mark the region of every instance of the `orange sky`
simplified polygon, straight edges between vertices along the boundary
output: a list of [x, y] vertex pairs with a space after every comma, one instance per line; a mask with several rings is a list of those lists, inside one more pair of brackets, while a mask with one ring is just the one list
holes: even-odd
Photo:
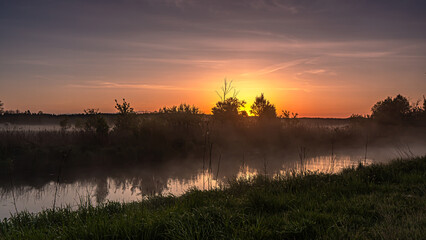
[[114, 99], [126, 98], [137, 111], [155, 111], [161, 107], [186, 103], [198, 105], [203, 112], [209, 113], [218, 98], [215, 92], [222, 86], [224, 77], [234, 81], [234, 87], [240, 91], [238, 97], [251, 105], [256, 97], [262, 93], [277, 106], [278, 114], [284, 109], [299, 113], [303, 117], [349, 117], [352, 113], [368, 114], [372, 105], [388, 96], [403, 94], [414, 102], [426, 94], [426, 18], [421, 6], [425, 5], [424, 1], [403, 4], [399, 1], [336, 2], [320, 1], [316, 3], [266, 0], [218, 1], [161, 0], [129, 1], [46, 1], [36, 2], [23, 0], [5, 3], [0, 10], [0, 98], [6, 108], [54, 113], [81, 113], [86, 108], [98, 108], [103, 112], [114, 112]]

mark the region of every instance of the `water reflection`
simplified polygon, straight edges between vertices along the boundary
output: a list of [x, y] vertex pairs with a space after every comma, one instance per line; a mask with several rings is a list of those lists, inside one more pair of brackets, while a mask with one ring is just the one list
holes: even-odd
[[374, 162], [382, 162], [396, 157], [387, 149], [376, 149], [374, 154], [370, 154], [369, 158], [364, 157], [361, 149], [354, 151], [347, 151], [348, 155], [338, 154], [329, 155], [325, 154], [317, 154], [311, 157], [299, 158], [297, 154], [278, 156], [261, 156], [254, 154], [240, 158], [233, 156], [224, 156], [220, 165], [213, 160], [212, 169], [202, 169], [202, 161], [198, 159], [189, 159], [185, 161], [172, 162], [159, 166], [141, 166], [137, 167], [131, 166], [121, 169], [95, 170], [91, 169], [77, 170], [81, 175], [75, 174], [71, 177], [65, 172], [62, 182], [58, 184], [53, 180], [40, 187], [34, 180], [23, 180], [12, 187], [5, 185], [0, 187], [0, 218], [8, 217], [15, 212], [15, 206], [18, 211], [26, 210], [30, 212], [38, 212], [47, 208], [52, 208], [55, 202], [55, 206], [68, 206], [75, 208], [82, 203], [89, 202], [95, 205], [102, 202], [111, 201], [128, 202], [142, 200], [148, 196], [161, 194], [178, 196], [192, 188], [204, 190], [211, 189], [226, 185], [228, 178], [240, 178], [247, 179], [260, 174], [271, 176], [279, 174], [285, 175], [291, 172], [309, 171], [314, 172], [335, 173], [340, 171], [344, 168], [356, 166], [360, 163], [368, 165]]

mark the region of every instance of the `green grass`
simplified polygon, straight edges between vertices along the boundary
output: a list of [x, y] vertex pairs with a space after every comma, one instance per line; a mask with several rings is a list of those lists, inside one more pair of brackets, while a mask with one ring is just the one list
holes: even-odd
[[426, 156], [414, 159], [394, 161], [386, 165], [359, 166], [355, 169], [347, 169], [339, 174], [311, 174], [299, 175], [288, 178], [268, 179], [262, 176], [249, 180], [233, 180], [226, 189], [206, 191], [193, 190], [180, 197], [155, 197], [145, 201], [124, 204], [115, 202], [110, 202], [96, 207], [88, 205], [82, 206], [76, 211], [68, 209], [46, 210], [38, 214], [21, 213], [0, 223], [0, 239], [423, 239], [426, 234]]

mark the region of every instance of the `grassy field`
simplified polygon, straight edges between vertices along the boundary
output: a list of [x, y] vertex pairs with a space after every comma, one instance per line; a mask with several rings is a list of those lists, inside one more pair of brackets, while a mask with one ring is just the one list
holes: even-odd
[[75, 211], [68, 208], [46, 210], [38, 214], [21, 213], [0, 223], [0, 239], [7, 239], [349, 239], [422, 239], [426, 234], [426, 157], [394, 161], [386, 165], [359, 166], [355, 169], [347, 169], [339, 174], [308, 174], [283, 177], [269, 178], [262, 176], [249, 180], [232, 180], [227, 188], [207, 191], [192, 190], [180, 197], [167, 196], [155, 197], [145, 201], [124, 204], [115, 202], [111, 202], [95, 207], [87, 203]]

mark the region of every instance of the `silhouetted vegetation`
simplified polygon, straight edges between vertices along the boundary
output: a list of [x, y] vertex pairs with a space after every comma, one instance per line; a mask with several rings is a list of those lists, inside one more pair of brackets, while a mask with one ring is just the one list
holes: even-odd
[[192, 106], [188, 104], [184, 103], [178, 106], [166, 107], [159, 109], [159, 113], [165, 113], [170, 114], [168, 113], [174, 114], [178, 113], [179, 114], [201, 114], [199, 108], [193, 105]]
[[409, 117], [411, 110], [409, 102], [406, 98], [401, 95], [398, 95], [394, 98], [389, 97], [382, 101], [377, 102], [371, 109], [372, 113], [372, 118], [384, 123], [396, 123], [401, 122]]
[[298, 113], [291, 112], [287, 110], [282, 110], [282, 115], [281, 113], [280, 118], [287, 119], [296, 119], [298, 117]]
[[271, 104], [268, 100], [266, 100], [263, 93], [262, 92], [261, 96], [256, 97], [255, 101], [251, 107], [250, 113], [262, 119], [272, 119], [277, 117], [275, 105]]
[[[377, 102], [371, 109], [372, 113], [371, 117], [380, 123], [387, 124], [400, 124], [409, 122], [410, 123], [424, 121], [426, 121], [426, 109], [423, 105], [423, 109], [418, 106], [418, 102], [415, 106], [411, 106], [407, 98], [401, 95], [397, 95], [397, 96], [393, 98], [389, 97], [382, 101]], [[425, 98], [423, 104], [425, 106]]]
[[4, 106], [3, 108], [4, 104], [1, 100], [0, 102], [0, 114], [1, 116], [4, 112]]
[[246, 103], [245, 101], [240, 101], [238, 98], [234, 97], [230, 97], [226, 99], [227, 100], [217, 102], [215, 107], [212, 108], [212, 112], [214, 117], [221, 120], [238, 120], [240, 115], [241, 116], [247, 116], [247, 114], [243, 109]]
[[135, 111], [134, 110], [127, 101], [123, 97], [123, 102], [120, 104], [116, 99], [115, 102], [116, 103], [115, 107], [118, 111], [118, 116], [116, 119], [115, 125], [116, 129], [121, 130], [129, 130], [136, 129], [138, 124]]
[[69, 208], [48, 209], [38, 214], [23, 212], [0, 223], [0, 239], [51, 239], [55, 238], [76, 239], [302, 239], [422, 239], [424, 235], [425, 195], [423, 190], [425, 185], [426, 157], [407, 160], [399, 160], [386, 165], [359, 166], [355, 169], [347, 169], [339, 174], [298, 174], [278, 176], [273, 179], [261, 176], [247, 180], [239, 179], [230, 182], [228, 187], [222, 189], [206, 191], [193, 190], [180, 197], [167, 196], [153, 197], [146, 201], [129, 203], [109, 202], [96, 207], [87, 202], [74, 211]]
[[[367, 136], [369, 145], [380, 146], [399, 141], [403, 137], [407, 139], [426, 139], [426, 133], [419, 122], [416, 126], [407, 126], [391, 125], [381, 126], [381, 117], [389, 120], [387, 113], [401, 121], [417, 113], [420, 120], [424, 113], [424, 109], [409, 107], [405, 98], [401, 96], [394, 99], [389, 98], [374, 105], [373, 119], [358, 116], [347, 119], [297, 119], [297, 114], [284, 111], [281, 116], [271, 123], [253, 121], [253, 117], [242, 117], [241, 108], [244, 103], [235, 97], [236, 92], [231, 83], [225, 82], [220, 95], [221, 99], [213, 110], [213, 116], [200, 114], [197, 107], [184, 104], [160, 109], [158, 113], [137, 114], [127, 101], [123, 99], [122, 103], [115, 101], [118, 114], [102, 114], [96, 109], [86, 109], [84, 114], [58, 116], [45, 114], [5, 114], [0, 117], [0, 122], [18, 122], [24, 119], [38, 123], [46, 122], [59, 125], [61, 129], [46, 131], [16, 131], [12, 129], [0, 132], [0, 163], [12, 158], [16, 164], [12, 174], [19, 176], [33, 169], [39, 169], [40, 173], [54, 170], [58, 160], [56, 156], [66, 149], [72, 149], [67, 165], [89, 164], [95, 166], [100, 163], [112, 165], [123, 165], [123, 160], [130, 164], [146, 162], [154, 162], [158, 163], [170, 158], [183, 158], [188, 156], [201, 158], [205, 157], [211, 146], [221, 151], [229, 151], [236, 155], [251, 152], [269, 153], [292, 152], [303, 146], [310, 146], [311, 150], [327, 151], [331, 149], [365, 145]], [[260, 115], [267, 111], [271, 118], [274, 114], [274, 106], [261, 95], [253, 105], [256, 113]], [[3, 173], [10, 174], [8, 168], [3, 168]], [[233, 97], [228, 96], [233, 92]]]
[[[246, 103], [244, 100], [240, 100], [237, 98], [238, 92], [232, 85], [232, 81], [228, 82], [225, 78], [224, 84], [221, 88], [221, 90], [216, 92], [220, 99], [212, 109], [212, 113], [215, 118], [222, 121], [235, 121], [239, 120], [241, 116], [247, 116], [246, 110], [243, 110]], [[228, 97], [231, 93], [233, 91], [232, 97]]]
[[84, 112], [88, 117], [85, 123], [85, 131], [96, 133], [96, 135], [100, 137], [104, 137], [108, 135], [109, 129], [109, 127], [105, 119], [101, 114], [98, 109], [85, 109]]

